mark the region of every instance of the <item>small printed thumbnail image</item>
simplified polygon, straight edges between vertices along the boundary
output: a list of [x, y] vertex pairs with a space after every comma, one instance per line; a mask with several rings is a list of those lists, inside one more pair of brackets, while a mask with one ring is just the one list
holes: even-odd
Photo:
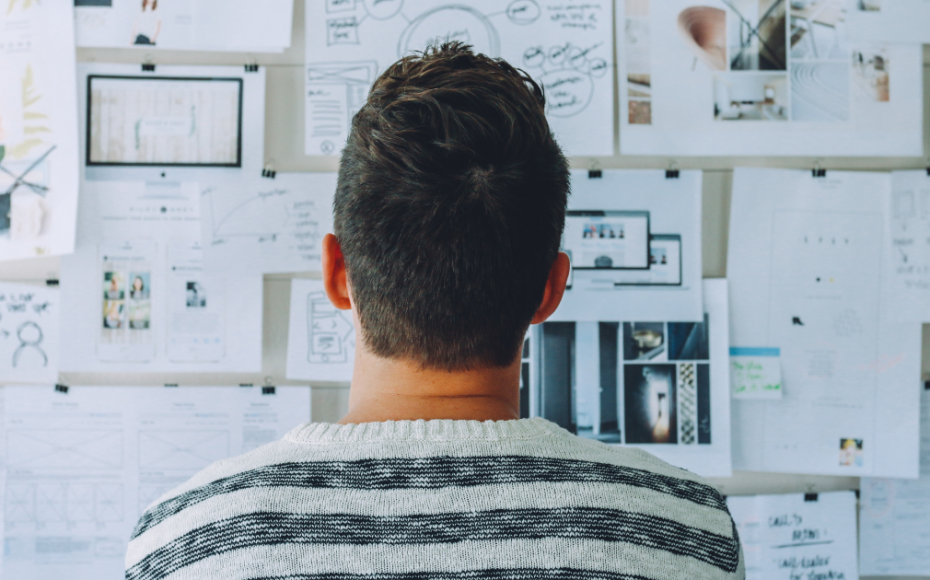
[[803, 60], [847, 60], [849, 52], [846, 37], [847, 9], [847, 0], [791, 0], [790, 13], [790, 52], [792, 61]]
[[105, 329], [118, 329], [123, 327], [125, 323], [125, 294], [126, 276], [125, 272], [119, 271], [103, 271], [103, 304], [102, 327]]
[[876, 12], [881, 11], [882, 7], [882, 0], [857, 0], [856, 4], [859, 10], [862, 11]]
[[852, 51], [852, 82], [854, 95], [857, 101], [866, 103], [883, 102], [890, 102], [890, 63], [888, 46], [880, 44], [855, 46]]
[[651, 97], [651, 75], [646, 73], [640, 74], [629, 73], [627, 77], [628, 96], [632, 99], [647, 99]]
[[622, 222], [599, 222], [597, 223], [588, 223], [584, 225], [582, 232], [582, 239], [625, 239], [625, 229]]
[[662, 247], [652, 246], [650, 249], [650, 266], [655, 265], [668, 265], [668, 260], [667, 249]]
[[138, 271], [140, 272], [129, 272], [130, 287], [128, 305], [128, 310], [129, 328], [133, 330], [142, 330], [149, 329], [151, 319], [150, 280], [151, 276], [150, 272]]
[[[533, 408], [530, 414], [541, 416], [580, 436], [608, 443], [651, 444], [707, 444], [711, 443], [710, 376], [707, 356], [705, 323], [550, 322], [540, 325], [535, 352], [538, 377], [531, 377]], [[658, 348], [665, 348], [666, 335], [670, 337], [669, 346], [677, 356], [690, 355], [704, 358], [705, 362], [689, 361], [670, 361], [654, 352]]]
[[841, 438], [839, 446], [839, 465], [845, 467], [862, 467], [864, 464], [863, 443], [863, 439], [845, 438]]
[[786, 73], [748, 73], [733, 72], [715, 74], [713, 81], [714, 103], [714, 119], [718, 121], [787, 121], [789, 108], [788, 79]]
[[628, 102], [628, 122], [632, 125], [651, 125], [652, 121], [651, 100], [640, 100], [631, 98]]
[[204, 287], [199, 281], [186, 281], [186, 308], [206, 308], [207, 304], [207, 295]]

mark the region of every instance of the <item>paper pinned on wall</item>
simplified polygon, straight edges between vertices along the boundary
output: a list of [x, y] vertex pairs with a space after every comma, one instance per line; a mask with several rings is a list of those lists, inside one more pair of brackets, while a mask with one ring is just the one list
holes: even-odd
[[885, 253], [886, 301], [891, 319], [900, 322], [930, 322], [930, 175], [924, 170], [914, 171], [897, 171], [892, 173], [892, 189], [888, 190], [884, 245]]
[[617, 3], [618, 63], [621, 154], [647, 155], [922, 156], [922, 50], [919, 44], [879, 43], [847, 33], [848, 0], [817, 0], [797, 2], [766, 0], [629, 0]]
[[916, 477], [918, 466], [918, 406], [916, 386], [920, 379], [921, 324], [890, 322], [883, 286], [883, 229], [886, 207], [884, 202], [891, 187], [891, 174], [830, 171], [823, 177], [813, 177], [811, 171], [737, 168], [734, 173], [727, 270], [730, 284], [731, 343], [735, 345], [763, 345], [780, 348], [783, 396], [779, 401], [733, 401], [734, 469], [858, 476]]
[[321, 269], [321, 253], [322, 239], [333, 228], [332, 205], [336, 184], [336, 173], [278, 173], [273, 180], [258, 177], [241, 179], [205, 180], [201, 182], [201, 222], [204, 263], [209, 271], [232, 273], [268, 273], [317, 271]]
[[290, 46], [293, 16], [293, 0], [264, 0], [260, 5], [243, 0], [190, 0], [186, 2], [167, 2], [128, 0], [74, 0], [77, 45], [84, 47], [130, 47], [146, 49], [201, 50], [247, 52], [281, 52]]
[[59, 344], [59, 290], [55, 287], [0, 282], [0, 383], [56, 383], [58, 376]]
[[272, 395], [260, 387], [69, 387], [65, 393], [49, 387], [5, 387], [6, 406], [2, 430], [9, 445], [4, 446], [7, 456], [4, 544], [9, 547], [3, 566], [4, 578], [96, 580], [123, 577], [126, 548], [133, 529], [143, 512], [161, 496], [213, 462], [238, 455], [278, 439], [311, 417], [309, 387], [276, 387]]
[[607, 170], [594, 177], [586, 171], [574, 170], [571, 174], [572, 194], [569, 203], [561, 249], [571, 257], [572, 271], [561, 305], [550, 319], [554, 321], [654, 320], [699, 321], [703, 319], [702, 293], [701, 214], [701, 195], [702, 173], [698, 171], [682, 171], [677, 178], [668, 178], [665, 171], [641, 170]]
[[930, 20], [930, 3], [926, 0], [846, 0], [849, 17], [849, 37], [871, 41], [922, 44], [930, 43], [930, 29], [927, 25]]
[[727, 477], [731, 476], [730, 405], [727, 349], [728, 341], [727, 282], [720, 280], [704, 280], [704, 319], [700, 322], [657, 322], [653, 319], [626, 321], [574, 322], [547, 322], [531, 328], [531, 369], [527, 373], [530, 384], [528, 404], [524, 416], [541, 416], [580, 436], [610, 444], [621, 444], [639, 447], [674, 465], [708, 477]]
[[290, 317], [288, 337], [286, 378], [295, 380], [349, 382], [352, 378], [356, 345], [356, 334], [351, 311], [338, 310], [328, 300], [321, 280], [293, 279], [291, 288]]
[[778, 348], [760, 348], [730, 347], [730, 374], [733, 398], [746, 399], [780, 399], [782, 395], [780, 352]]
[[546, 91], [548, 120], [566, 155], [613, 155], [613, 2], [602, 0], [580, 3], [545, 3], [534, 0], [515, 0], [506, 4], [495, 0], [473, 0], [446, 4], [423, 0], [383, 0], [376, 2], [346, 2], [311, 2], [306, 4], [305, 154], [310, 155], [338, 155], [345, 143], [351, 119], [366, 100], [370, 85], [387, 67], [400, 58], [425, 49], [430, 42], [445, 40], [461, 41], [472, 46], [476, 52], [507, 59], [511, 64], [528, 72]]
[[73, 10], [69, 2], [35, 2], [10, 0], [0, 12], [0, 115], [0, 261], [69, 253], [74, 249], [79, 176], [74, 64], [75, 60]]
[[746, 580], [794, 580], [802, 578], [823, 578], [857, 580], [859, 576], [857, 568], [856, 497], [853, 491], [841, 491], [807, 495], [787, 495], [731, 496], [727, 498], [727, 505], [736, 525], [742, 545], [746, 568]]
[[153, 196], [144, 182], [87, 182], [83, 185], [78, 250], [61, 262], [62, 324], [71, 330], [63, 339], [61, 369], [76, 372], [202, 372], [206, 371], [259, 372], [261, 368], [263, 288], [262, 275], [214, 274], [203, 267], [197, 183], [181, 183], [170, 197]]
[[862, 575], [885, 576], [889, 575], [914, 576], [925, 575], [930, 568], [930, 476], [930, 387], [929, 382], [921, 394], [921, 444], [920, 479], [914, 480], [863, 478], [861, 482], [860, 525], [860, 562]]

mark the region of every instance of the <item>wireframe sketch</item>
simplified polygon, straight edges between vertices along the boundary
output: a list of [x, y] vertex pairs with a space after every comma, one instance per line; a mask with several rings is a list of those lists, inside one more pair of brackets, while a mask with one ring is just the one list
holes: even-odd
[[179, 430], [175, 431], [139, 431], [139, 469], [144, 470], [171, 470], [194, 471], [201, 469], [213, 462], [230, 456], [229, 437], [228, 431], [200, 430]]
[[370, 87], [376, 77], [378, 65], [374, 60], [360, 62], [328, 63], [308, 63], [306, 74], [306, 106], [307, 142], [313, 144], [313, 153], [328, 155], [335, 154], [343, 146], [352, 116], [364, 104]]
[[5, 519], [7, 523], [33, 523], [37, 524], [60, 523], [95, 523], [118, 522], [123, 521], [123, 488], [121, 484], [113, 483], [75, 483], [70, 481], [58, 483], [41, 482], [11, 483], [6, 486]]
[[122, 431], [104, 430], [50, 429], [42, 430], [28, 430], [10, 429], [7, 434], [7, 454], [9, 467], [34, 468], [104, 468], [117, 469], [121, 467], [123, 462], [122, 444], [123, 446]]
[[355, 331], [351, 320], [346, 312], [336, 309], [329, 301], [324, 292], [314, 292], [307, 295], [307, 304], [309, 339], [308, 361], [312, 363], [344, 363], [348, 361], [350, 348], [354, 348], [355, 342]]

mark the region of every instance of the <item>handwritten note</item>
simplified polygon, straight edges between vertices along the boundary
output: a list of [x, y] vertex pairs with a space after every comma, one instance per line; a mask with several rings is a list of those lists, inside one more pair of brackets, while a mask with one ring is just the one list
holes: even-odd
[[930, 175], [922, 171], [898, 171], [893, 173], [893, 187], [886, 201], [886, 219], [884, 257], [884, 274], [887, 281], [883, 307], [896, 322], [930, 322]]
[[729, 497], [727, 503], [743, 545], [747, 580], [857, 580], [856, 498], [854, 492], [844, 491], [809, 495], [781, 495]]
[[0, 282], [0, 383], [40, 382], [53, 383], [57, 380], [58, 362], [59, 289], [43, 286]]
[[730, 375], [733, 398], [744, 399], [780, 399], [782, 395], [782, 384], [780, 358], [780, 348], [760, 348], [730, 347]]

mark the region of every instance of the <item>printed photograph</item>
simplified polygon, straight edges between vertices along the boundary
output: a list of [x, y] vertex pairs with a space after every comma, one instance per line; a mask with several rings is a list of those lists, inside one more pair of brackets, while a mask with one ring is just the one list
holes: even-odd
[[852, 70], [854, 93], [858, 101], [867, 102], [890, 102], [890, 89], [888, 47], [883, 45], [855, 47], [852, 53]]
[[186, 284], [186, 308], [205, 308], [207, 305], [206, 293], [204, 288], [198, 281], [188, 281]]
[[143, 330], [150, 328], [151, 308], [151, 300], [130, 300], [128, 307], [129, 328], [133, 330]]
[[117, 271], [108, 271], [104, 273], [103, 289], [104, 299], [112, 301], [117, 300], [123, 300], [125, 297], [124, 283], [125, 285], [125, 273]]
[[735, 71], [787, 71], [787, 10], [788, 0], [731, 0], [726, 2], [726, 22], [727, 50], [729, 57], [729, 69]]
[[676, 365], [672, 364], [646, 365], [628, 364], [624, 366], [624, 398], [625, 442], [629, 444], [674, 444], [678, 442], [677, 426]]
[[595, 223], [585, 224], [582, 235], [583, 239], [624, 239], [625, 235], [625, 231], [623, 223], [609, 223], [599, 222]]
[[790, 41], [792, 61], [811, 59], [812, 60], [846, 60], [848, 53], [848, 47], [841, 37], [846, 21], [846, 0], [792, 0], [790, 10]]
[[650, 266], [655, 265], [668, 265], [668, 255], [667, 249], [662, 247], [652, 246], [650, 249]]
[[865, 11], [876, 12], [881, 11], [882, 4], [882, 0], [858, 0], [857, 4], [860, 11]]
[[131, 280], [130, 295], [130, 299], [135, 300], [148, 300], [150, 296], [150, 272], [130, 272], [129, 280]]
[[652, 120], [651, 111], [651, 101], [637, 100], [630, 100], [628, 103], [628, 114], [629, 124], [646, 125], [651, 125]]
[[665, 323], [659, 322], [638, 322], [634, 323], [626, 322], [623, 326], [623, 359], [629, 361], [635, 360], [644, 361], [662, 361], [667, 360], [666, 353]]
[[628, 74], [627, 76], [628, 86], [628, 96], [634, 98], [651, 98], [651, 74]]
[[791, 66], [791, 117], [793, 121], [821, 121], [825, 122], [846, 121], [850, 119], [850, 76], [848, 63], [844, 60], [829, 62], [819, 61], [793, 62]]
[[668, 360], [709, 360], [709, 354], [708, 319], [705, 313], [705, 319], [703, 323], [687, 322], [668, 322]]
[[714, 118], [719, 121], [788, 121], [788, 82], [786, 74], [739, 73], [720, 73], [714, 76]]
[[863, 439], [843, 438], [840, 441], [840, 447], [839, 462], [840, 466], [861, 467], [864, 465], [863, 447]]
[[125, 304], [123, 300], [104, 300], [103, 307], [103, 329], [115, 329], [122, 328], [124, 321]]

